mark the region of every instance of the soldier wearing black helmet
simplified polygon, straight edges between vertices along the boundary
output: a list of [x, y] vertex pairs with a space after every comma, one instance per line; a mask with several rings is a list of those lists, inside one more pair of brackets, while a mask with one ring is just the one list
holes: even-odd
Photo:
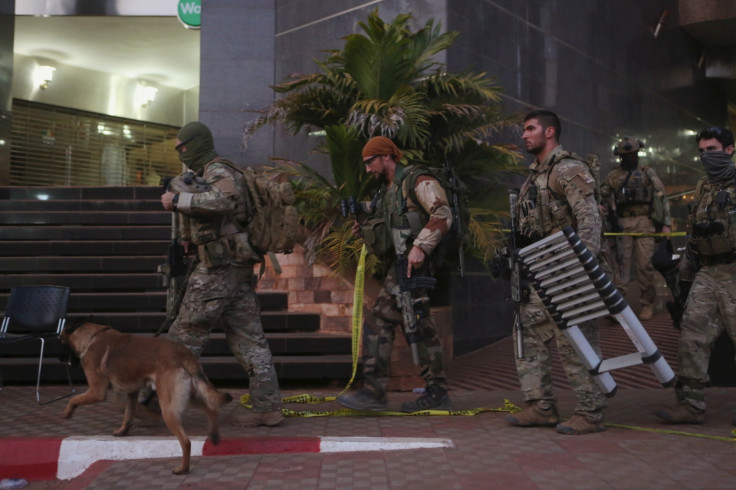
[[671, 217], [665, 187], [652, 167], [639, 165], [639, 152], [644, 146], [642, 142], [636, 139], [625, 137], [614, 147], [614, 154], [620, 158], [620, 166], [611, 171], [601, 185], [601, 200], [611, 221], [617, 221], [618, 227], [609, 222], [610, 231], [624, 233], [616, 238], [616, 259], [611, 265], [614, 272], [614, 284], [624, 295], [631, 280], [631, 268], [633, 260], [641, 292], [639, 318], [646, 321], [653, 317], [653, 304], [656, 300], [655, 271], [651, 263], [655, 247], [654, 237], [640, 234], [651, 234], [656, 232], [669, 233], [671, 229]]

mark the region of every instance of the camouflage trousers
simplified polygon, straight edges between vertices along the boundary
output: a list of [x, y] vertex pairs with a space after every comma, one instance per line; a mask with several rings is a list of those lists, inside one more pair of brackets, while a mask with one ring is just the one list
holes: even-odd
[[[396, 329], [400, 328], [403, 332], [403, 317], [391, 290], [397, 283], [393, 265], [384, 282], [373, 307], [366, 315], [363, 328], [364, 362], [364, 374], [366, 387], [375, 392], [379, 397], [386, 393], [388, 386], [390, 360]], [[417, 326], [417, 344], [421, 374], [428, 387], [434, 385], [446, 389], [446, 380], [442, 347], [437, 333], [437, 329], [430, 317], [429, 302], [426, 289], [419, 289], [412, 292], [413, 299], [426, 298], [414, 305], [415, 312], [421, 317]]]
[[186, 346], [199, 357], [217, 321], [221, 320], [228, 344], [233, 354], [248, 374], [251, 399], [254, 412], [266, 412], [280, 409], [282, 404], [280, 391], [270, 349], [262, 328], [258, 299], [251, 284], [253, 280], [252, 266], [228, 265], [208, 269], [200, 263], [190, 275], [179, 312], [168, 333], [168, 337]]
[[[559, 330], [550, 317], [536, 292], [532, 290], [530, 302], [522, 305], [521, 312], [524, 358], [515, 360], [524, 399], [529, 402], [536, 402], [544, 408], [557, 403], [552, 388], [550, 342], [554, 339], [566, 376], [576, 395], [577, 404], [574, 411], [590, 419], [602, 419], [602, 411], [607, 405], [606, 397], [575, 351], [573, 346], [564, 334]], [[587, 322], [579, 326], [582, 332], [595, 351], [600, 355], [597, 327], [594, 322]]]
[[[616, 251], [620, 259], [620, 263], [615, 263], [613, 268], [614, 272], [613, 283], [624, 296], [631, 279], [632, 257], [634, 261], [634, 266], [636, 274], [636, 279], [639, 283], [641, 294], [640, 301], [641, 305], [651, 305], [656, 301], [655, 276], [655, 270], [651, 262], [655, 249], [655, 241], [653, 237], [617, 236], [615, 244], [621, 249]], [[654, 233], [656, 229], [651, 219], [646, 216], [620, 217], [619, 222], [625, 233]]]
[[713, 345], [725, 328], [736, 345], [736, 264], [705, 265], [697, 272], [688, 297], [681, 327], [678, 350], [678, 379], [676, 387], [676, 396], [679, 401], [685, 401], [699, 410], [705, 410], [704, 389], [709, 383], [708, 366]]

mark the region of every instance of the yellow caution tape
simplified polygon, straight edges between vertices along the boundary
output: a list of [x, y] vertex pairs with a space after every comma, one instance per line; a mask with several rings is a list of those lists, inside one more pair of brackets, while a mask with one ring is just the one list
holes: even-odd
[[672, 430], [641, 427], [610, 423], [605, 423], [606, 426], [622, 428], [653, 433], [660, 433], [672, 435], [688, 436], [693, 437], [730, 442], [736, 442], [736, 428], [731, 433], [733, 437], [718, 436], [680, 431]]
[[344, 394], [351, 386], [355, 378], [358, 363], [360, 348], [360, 343], [362, 335], [363, 315], [364, 284], [365, 278], [365, 264], [367, 253], [367, 249], [365, 244], [363, 244], [360, 255], [355, 277], [352, 322], [352, 372], [350, 380], [342, 391], [337, 396]]
[[[363, 245], [356, 271], [352, 321], [352, 372], [351, 377], [345, 388], [337, 396], [316, 396], [309, 394], [294, 395], [282, 398], [283, 404], [294, 403], [313, 404], [331, 402], [335, 400], [350, 388], [355, 378], [359, 357], [363, 320], [363, 305], [365, 274], [365, 262], [367, 255], [367, 247]], [[300, 417], [345, 416], [432, 416], [436, 415], [449, 416], [471, 416], [484, 412], [500, 411], [514, 413], [521, 410], [505, 399], [503, 408], [477, 408], [465, 410], [429, 410], [412, 413], [385, 411], [358, 411], [347, 408], [327, 411], [298, 411], [286, 408], [281, 408], [285, 416]], [[250, 395], [246, 394], [241, 397], [240, 403], [247, 408], [253, 408], [249, 403]]]
[[[515, 413], [522, 410], [505, 398], [503, 408], [475, 408], [463, 410], [426, 410], [410, 413], [390, 411], [360, 411], [344, 408], [335, 410], [321, 411], [310, 410], [304, 411], [298, 411], [286, 408], [282, 408], [282, 412], [286, 416], [310, 418], [312, 417], [335, 416], [472, 416], [486, 412], [504, 412]], [[283, 398], [283, 403], [321, 403], [335, 401], [337, 397], [333, 396], [318, 397], [308, 394], [302, 394]], [[253, 408], [248, 402], [250, 395], [246, 394], [241, 397], [240, 403], [248, 408]]]

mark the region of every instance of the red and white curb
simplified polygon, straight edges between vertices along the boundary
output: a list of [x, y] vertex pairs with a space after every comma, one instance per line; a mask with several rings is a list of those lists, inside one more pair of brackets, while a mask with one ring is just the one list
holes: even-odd
[[[95, 462], [103, 460], [122, 460], [164, 458], [177, 458], [181, 456], [181, 448], [178, 440], [172, 437], [151, 438], [145, 437], [132, 437], [95, 436], [91, 437], [71, 437], [63, 439], [44, 438], [40, 439], [6, 438], [0, 440], [0, 478], [23, 478], [29, 480], [71, 479], [80, 475]], [[453, 440], [436, 438], [348, 437], [250, 437], [223, 439], [217, 447], [203, 437], [191, 437], [191, 456], [207, 456], [311, 452], [322, 453], [401, 450], [454, 447]]]

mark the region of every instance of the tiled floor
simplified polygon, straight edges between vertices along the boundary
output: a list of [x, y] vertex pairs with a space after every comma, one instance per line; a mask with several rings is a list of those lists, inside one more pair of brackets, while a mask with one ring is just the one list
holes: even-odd
[[[504, 412], [489, 411], [473, 416], [440, 416], [418, 417], [361, 416], [288, 417], [280, 427], [248, 429], [230, 427], [228, 421], [234, 411], [242, 409], [233, 402], [221, 412], [223, 439], [255, 436], [276, 437], [352, 436], [445, 438], [454, 441], [452, 448], [370, 452], [267, 454], [193, 457], [191, 474], [180, 476], [170, 474], [178, 458], [98, 462], [72, 481], [32, 481], [27, 488], [102, 489], [116, 488], [321, 489], [369, 488], [374, 489], [471, 489], [479, 488], [576, 489], [736, 488], [736, 436], [731, 423], [736, 411], [736, 388], [710, 388], [706, 394], [709, 408], [705, 425], [673, 427], [661, 424], [653, 414], [659, 407], [673, 403], [673, 390], [660, 388], [647, 368], [635, 375], [613, 372], [621, 387], [606, 411], [608, 431], [584, 436], [563, 436], [548, 428], [515, 428], [504, 422]], [[12, 437], [29, 438], [108, 435], [119, 425], [121, 415], [111, 401], [79, 408], [71, 420], [61, 418], [65, 400], [39, 408], [33, 396], [34, 387], [10, 387], [0, 392], [0, 439]], [[475, 408], [502, 409], [506, 400], [521, 404], [510, 351], [511, 345], [502, 345], [456, 360], [450, 373], [451, 397], [457, 410]], [[573, 395], [558, 372], [554, 375], [561, 414], [569, 417], [574, 405]], [[185, 427], [190, 436], [206, 435], [206, 419], [200, 411], [190, 409], [185, 416]], [[166, 427], [135, 426], [129, 436], [171, 437]], [[397, 410], [401, 403], [417, 395], [409, 393], [391, 393], [388, 408]], [[336, 402], [313, 405], [288, 405], [295, 410], [334, 410]], [[323, 389], [312, 391], [318, 395], [335, 395], [336, 391]], [[289, 390], [288, 395], [302, 393], [306, 390]], [[240, 395], [243, 390], [232, 390], [232, 395]]]

